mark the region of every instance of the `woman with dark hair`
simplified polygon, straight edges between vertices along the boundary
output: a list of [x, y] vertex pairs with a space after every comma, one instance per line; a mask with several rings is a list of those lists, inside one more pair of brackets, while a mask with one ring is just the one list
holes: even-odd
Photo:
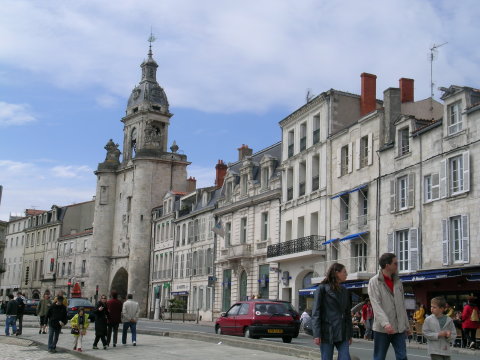
[[339, 263], [335, 263], [330, 266], [327, 272], [326, 276], [315, 292], [312, 319], [314, 343], [320, 346], [321, 356], [321, 360], [333, 360], [334, 346], [338, 352], [338, 360], [350, 360], [349, 347], [352, 341], [353, 326], [350, 312], [351, 308], [351, 298], [348, 290], [340, 285], [347, 279], [347, 272], [345, 266]]

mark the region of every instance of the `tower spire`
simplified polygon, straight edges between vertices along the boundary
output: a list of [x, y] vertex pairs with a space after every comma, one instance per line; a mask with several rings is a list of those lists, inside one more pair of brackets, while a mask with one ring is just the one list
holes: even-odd
[[156, 39], [154, 35], [153, 36], [152, 27], [151, 29], [151, 33], [148, 39], [149, 45], [149, 51], [148, 53], [149, 59], [152, 59], [153, 54], [152, 51], [152, 44]]

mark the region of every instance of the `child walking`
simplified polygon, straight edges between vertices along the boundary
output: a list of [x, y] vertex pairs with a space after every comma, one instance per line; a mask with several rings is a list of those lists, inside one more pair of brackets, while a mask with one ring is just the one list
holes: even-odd
[[82, 352], [82, 342], [83, 338], [86, 334], [87, 329], [89, 325], [89, 315], [84, 313], [84, 308], [80, 307], [77, 314], [71, 319], [72, 333], [74, 337], [74, 343], [73, 350], [78, 350], [76, 351]]
[[428, 353], [432, 360], [450, 360], [451, 351], [450, 346], [456, 337], [456, 329], [452, 319], [449, 317], [443, 314], [446, 309], [446, 300], [442, 297], [436, 297], [431, 300], [431, 315], [426, 318], [423, 327], [423, 333], [428, 341]]

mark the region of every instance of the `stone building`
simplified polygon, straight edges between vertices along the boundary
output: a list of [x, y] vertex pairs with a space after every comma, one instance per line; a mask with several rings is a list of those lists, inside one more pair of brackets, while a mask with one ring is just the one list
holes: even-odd
[[219, 237], [216, 246], [216, 272], [214, 316], [218, 317], [220, 312], [227, 310], [234, 302], [257, 296], [264, 298], [275, 299], [279, 297], [279, 283], [278, 268], [268, 262], [267, 255], [267, 246], [279, 243], [281, 180], [281, 174], [279, 166], [281, 159], [281, 143], [277, 143], [253, 154], [251, 149], [244, 145], [239, 148], [239, 157], [237, 162], [229, 164], [218, 203], [218, 207], [214, 212], [217, 223], [221, 224], [223, 236]]
[[96, 172], [97, 180], [91, 262], [88, 288], [93, 289], [98, 285], [99, 293], [109, 293], [113, 288], [123, 295], [131, 293], [140, 304], [142, 315], [146, 315], [149, 283], [149, 262], [145, 260], [150, 258], [152, 209], [162, 203], [166, 193], [171, 190], [185, 192], [187, 187], [187, 156], [178, 152], [178, 147], [174, 141], [170, 148], [171, 152], [167, 152], [168, 130], [172, 116], [165, 92], [156, 80], [157, 65], [150, 49], [147, 59], [141, 64], [142, 74], [140, 83], [133, 89], [127, 104], [126, 115], [122, 119], [124, 126], [123, 155], [121, 160], [119, 146], [110, 140], [106, 146], [107, 153], [105, 161], [99, 164]]
[[[85, 202], [66, 206], [61, 229], [60, 235], [58, 239], [58, 248], [56, 258], [57, 267], [56, 271], [55, 292], [62, 290], [65, 294], [70, 295], [71, 290], [76, 283], [80, 285], [83, 297], [88, 297], [92, 299], [96, 288], [88, 288], [87, 286], [90, 273], [90, 268], [91, 254], [90, 249], [92, 241], [93, 227], [94, 201]], [[52, 257], [48, 263], [49, 269], [54, 268], [54, 263], [55, 257]]]

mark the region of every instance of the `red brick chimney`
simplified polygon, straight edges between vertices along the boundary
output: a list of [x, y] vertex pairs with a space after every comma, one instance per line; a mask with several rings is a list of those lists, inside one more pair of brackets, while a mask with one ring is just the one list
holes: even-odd
[[187, 180], [187, 193], [190, 193], [196, 190], [196, 181], [195, 177], [189, 177]]
[[406, 78], [402, 78], [399, 80], [399, 84], [401, 96], [401, 101], [402, 103], [409, 102], [413, 102], [414, 100], [414, 80], [412, 79]]
[[372, 74], [366, 73], [361, 73], [361, 91], [360, 106], [361, 116], [362, 116], [376, 110], [376, 80], [377, 76]]
[[228, 167], [226, 164], [224, 164], [223, 160], [218, 160], [218, 162], [215, 167], [216, 171], [215, 185], [219, 188], [223, 186], [224, 180]]
[[240, 151], [239, 152], [239, 156], [238, 160], [240, 161], [244, 159], [245, 157], [250, 156], [251, 156], [253, 152], [254, 151], [247, 146], [249, 145], [242, 144], [242, 146], [236, 150]]

